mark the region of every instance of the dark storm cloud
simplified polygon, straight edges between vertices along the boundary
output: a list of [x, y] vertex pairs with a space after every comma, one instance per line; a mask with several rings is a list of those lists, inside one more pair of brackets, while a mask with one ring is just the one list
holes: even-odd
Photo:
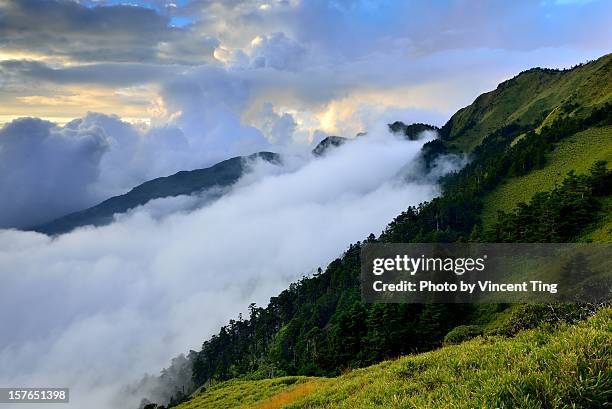
[[49, 122], [31, 118], [23, 118], [9, 123], [0, 130], [0, 195], [3, 199], [0, 205], [0, 226], [29, 226], [47, 219], [49, 215], [57, 215], [78, 209], [92, 200], [89, 185], [99, 178], [99, 166], [102, 156], [109, 147], [107, 138], [100, 127], [92, 127], [80, 132], [68, 127], [61, 129]]
[[184, 34], [187, 29], [173, 27], [169, 16], [159, 14], [155, 9], [124, 5], [86, 7], [76, 2], [63, 0], [6, 0], [0, 3], [0, 47], [10, 50], [26, 51], [43, 54], [47, 56], [61, 56], [80, 61], [146, 62], [159, 59], [160, 45], [175, 41]]

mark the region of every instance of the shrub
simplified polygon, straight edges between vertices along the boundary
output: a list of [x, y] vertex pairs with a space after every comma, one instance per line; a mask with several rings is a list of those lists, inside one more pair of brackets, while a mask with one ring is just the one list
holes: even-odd
[[447, 333], [444, 339], [444, 344], [458, 344], [476, 337], [483, 334], [483, 332], [480, 326], [474, 325], [461, 325], [456, 327]]
[[500, 322], [496, 323], [487, 333], [487, 335], [492, 335], [513, 336], [523, 330], [531, 329], [541, 327], [554, 327], [562, 323], [574, 323], [584, 319], [594, 314], [596, 310], [596, 306], [572, 304], [525, 304], [523, 305], [516, 305], [511, 311], [510, 315]]

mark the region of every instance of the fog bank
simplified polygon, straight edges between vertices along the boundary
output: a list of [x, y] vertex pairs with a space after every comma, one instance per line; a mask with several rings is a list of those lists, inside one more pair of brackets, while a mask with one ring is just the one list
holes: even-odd
[[[54, 239], [35, 233], [0, 229], [0, 314], [5, 330], [0, 333], [0, 385], [71, 387], [71, 408], [110, 408], [122, 387], [141, 378], [145, 372], [155, 374], [179, 353], [200, 348], [202, 342], [253, 302], [263, 305], [292, 281], [339, 256], [349, 244], [379, 231], [406, 207], [430, 199], [438, 193], [434, 175], [419, 175], [417, 156], [424, 141], [405, 141], [380, 130], [330, 151], [322, 158], [287, 156], [281, 168], [261, 161], [222, 198], [197, 209], [197, 196], [159, 199], [118, 218], [112, 225], [96, 228], [83, 228]], [[138, 401], [125, 401], [123, 407], [134, 407]]]

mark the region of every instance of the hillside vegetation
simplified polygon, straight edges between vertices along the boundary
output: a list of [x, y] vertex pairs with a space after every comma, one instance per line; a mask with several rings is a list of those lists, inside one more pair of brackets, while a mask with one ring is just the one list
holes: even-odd
[[495, 335], [480, 336], [462, 344], [443, 347], [435, 351], [403, 357], [366, 368], [355, 370], [336, 378], [318, 380], [311, 378], [284, 378], [261, 381], [231, 381], [217, 385], [209, 391], [197, 393], [191, 401], [178, 406], [179, 409], [208, 408], [352, 408], [472, 408], [479, 407], [516, 408], [602, 408], [612, 400], [612, 309], [605, 308], [583, 323], [572, 325], [564, 324], [557, 328], [544, 327], [520, 332], [512, 338]]
[[525, 175], [507, 178], [496, 188], [484, 196], [483, 202], [482, 221], [485, 228], [490, 226], [496, 220], [498, 210], [509, 212], [520, 202], [529, 202], [535, 193], [551, 189], [556, 185], [561, 183], [568, 173], [573, 170], [577, 173], [586, 173], [590, 166], [596, 161], [602, 160], [612, 164], [612, 126], [590, 128], [571, 136], [559, 142], [555, 147], [553, 151], [548, 153], [545, 164], [542, 168], [533, 170]]
[[211, 409], [230, 408], [243, 409], [252, 408], [269, 409], [280, 407], [286, 403], [316, 391], [324, 386], [328, 379], [290, 376], [271, 379], [255, 380], [233, 380], [224, 382], [198, 390], [193, 394], [194, 398], [178, 407], [182, 409]]
[[[247, 319], [230, 320], [217, 334], [204, 341], [201, 350], [188, 354], [195, 387], [246, 377], [250, 379], [292, 375], [335, 377], [346, 371], [354, 370], [315, 394], [293, 403], [299, 407], [339, 407], [340, 397], [349, 399], [344, 407], [412, 407], [418, 403], [435, 405], [436, 399], [448, 399], [459, 407], [488, 407], [496, 401], [505, 407], [561, 407], [553, 399], [552, 378], [567, 382], [567, 392], [561, 387], [557, 396], [568, 398], [573, 392], [594, 398], [610, 391], [609, 380], [596, 379], [581, 393], [583, 369], [560, 369], [551, 354], [569, 342], [585, 342], [589, 327], [561, 330], [557, 343], [536, 344], [537, 330], [512, 341], [489, 337], [420, 356], [436, 364], [418, 369], [418, 379], [407, 376], [405, 384], [376, 368], [394, 368], [395, 362], [412, 362], [410, 357], [362, 370], [355, 370], [401, 356], [434, 350], [447, 343], [466, 339], [481, 333], [509, 335], [551, 319], [545, 308], [535, 313], [514, 315], [519, 306], [450, 304], [365, 304], [360, 297], [360, 252], [364, 243], [500, 242], [567, 242], [585, 240], [609, 242], [611, 219], [612, 171], [607, 160], [612, 144], [612, 55], [607, 55], [596, 61], [566, 71], [531, 69], [504, 83], [454, 115], [440, 131], [441, 138], [425, 144], [422, 156], [426, 168], [435, 167], [438, 156], [461, 149], [470, 152], [470, 161], [464, 168], [441, 179], [442, 195], [418, 206], [411, 206], [391, 221], [382, 233], [349, 245], [347, 251], [311, 277], [305, 277], [273, 298], [265, 308], [251, 304]], [[486, 366], [445, 371], [442, 357], [446, 354], [461, 362], [464, 353], [474, 357], [490, 354]], [[523, 350], [529, 360], [505, 368], [506, 360], [495, 361], [495, 355], [507, 349], [516, 355]], [[501, 322], [510, 317], [515, 323], [512, 330], [492, 331]], [[599, 368], [600, 355], [574, 362], [581, 368], [584, 363]], [[395, 122], [397, 132], [412, 128]], [[504, 382], [489, 390], [483, 383]], [[456, 390], [443, 385], [460, 380]], [[576, 358], [570, 347], [567, 360]], [[492, 216], [483, 224], [483, 212]], [[184, 385], [170, 385], [179, 392]], [[179, 394], [172, 404], [184, 400]], [[506, 395], [492, 395], [497, 389]], [[522, 403], [516, 399], [533, 399]]]
[[473, 103], [454, 114], [441, 131], [442, 138], [465, 152], [470, 152], [481, 143], [484, 137], [509, 124], [516, 123], [534, 128], [551, 123], [558, 117], [564, 115], [583, 116], [593, 107], [608, 101], [612, 92], [612, 82], [609, 78], [612, 74], [612, 54], [608, 54], [594, 62], [576, 67], [570, 70], [556, 70], [536, 68], [524, 72], [509, 80], [502, 83], [493, 91], [480, 95]]
[[601, 207], [596, 218], [597, 221], [586, 229], [581, 236], [578, 237], [576, 241], [581, 242], [608, 243], [612, 243], [612, 197], [608, 197], [602, 201]]

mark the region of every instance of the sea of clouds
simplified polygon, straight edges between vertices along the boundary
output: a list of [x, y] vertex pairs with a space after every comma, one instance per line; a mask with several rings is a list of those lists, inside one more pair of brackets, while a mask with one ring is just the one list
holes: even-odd
[[[116, 399], [126, 385], [139, 380], [146, 373], [155, 374], [177, 354], [199, 348], [203, 340], [253, 302], [263, 305], [291, 282], [338, 257], [349, 243], [365, 238], [371, 232], [378, 234], [392, 218], [408, 207], [437, 195], [436, 175], [421, 175], [418, 157], [421, 146], [430, 137], [410, 142], [379, 129], [329, 152], [325, 157], [285, 154], [282, 167], [265, 162], [252, 162], [251, 171], [218, 200], [198, 206], [198, 196], [158, 199], [118, 217], [111, 225], [96, 228], [86, 227], [55, 238], [32, 232], [0, 229], [0, 269], [3, 278], [0, 288], [0, 318], [4, 329], [0, 334], [0, 385], [71, 387], [71, 408], [116, 408]], [[125, 407], [136, 407], [140, 397], [132, 396], [133, 401], [123, 400]]]

